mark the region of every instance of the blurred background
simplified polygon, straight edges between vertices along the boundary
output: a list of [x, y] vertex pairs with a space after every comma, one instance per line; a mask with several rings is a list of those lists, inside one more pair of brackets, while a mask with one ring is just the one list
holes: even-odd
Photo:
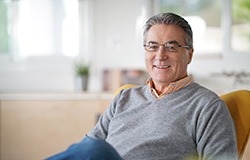
[[194, 37], [194, 58], [188, 69], [189, 74], [193, 74], [196, 81], [216, 92], [220, 95], [238, 89], [250, 89], [250, 0], [244, 0], [0, 0], [0, 90], [1, 154], [0, 160], [11, 159], [40, 159], [65, 149], [72, 143], [80, 140], [95, 124], [98, 116], [105, 110], [113, 96], [114, 91], [121, 85], [129, 83], [138, 84], [144, 84], [149, 75], [145, 72], [144, 59], [144, 50], [142, 44], [142, 34], [143, 26], [147, 19], [158, 12], [174, 12], [183, 16], [187, 19], [193, 29]]
[[164, 0], [46, 0], [0, 0], [0, 93], [24, 93], [43, 92], [47, 93], [60, 92], [73, 92], [77, 91], [74, 64], [77, 59], [89, 65], [88, 92], [100, 92], [107, 89], [104, 77], [106, 72], [116, 73], [112, 80], [117, 80], [117, 85], [122, 83], [122, 72], [126, 71], [139, 72], [144, 71], [144, 51], [142, 45], [142, 33], [143, 25], [148, 18], [156, 13], [169, 11], [177, 13], [185, 17], [192, 26], [194, 34], [194, 59], [189, 68], [189, 73], [194, 75], [199, 82], [219, 93], [238, 88], [249, 88], [250, 62], [250, 9], [248, 0], [178, 0], [172, 1]]

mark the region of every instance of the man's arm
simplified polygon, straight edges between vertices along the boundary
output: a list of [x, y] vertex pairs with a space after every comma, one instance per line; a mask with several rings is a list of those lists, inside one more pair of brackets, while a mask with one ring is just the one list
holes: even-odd
[[115, 97], [108, 108], [107, 109], [100, 117], [97, 123], [93, 129], [88, 133], [88, 136], [93, 138], [96, 139], [100, 139], [105, 140], [108, 134], [109, 125], [110, 121], [112, 118], [114, 114], [115, 107], [116, 105], [117, 97]]
[[197, 150], [200, 157], [204, 157], [201, 159], [208, 159], [215, 160], [213, 159], [228, 160], [234, 160], [238, 159], [237, 147], [235, 127], [234, 126], [233, 121], [226, 105], [223, 101], [220, 100], [215, 102], [210, 106], [205, 108], [207, 110], [203, 110], [199, 118], [197, 128], [197, 135], [196, 139], [197, 143]]

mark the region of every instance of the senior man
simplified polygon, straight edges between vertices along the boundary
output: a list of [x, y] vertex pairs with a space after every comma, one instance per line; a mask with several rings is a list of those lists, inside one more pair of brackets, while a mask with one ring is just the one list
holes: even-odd
[[[152, 17], [146, 22], [143, 34], [144, 38], [145, 58], [146, 68], [150, 78], [146, 81], [146, 85], [136, 87], [122, 90], [113, 100], [107, 110], [102, 115], [96, 125], [87, 136], [95, 140], [99, 139], [103, 140], [114, 148], [118, 155], [117, 159], [136, 160], [180, 160], [185, 159], [220, 160], [238, 159], [235, 130], [230, 114], [225, 103], [213, 92], [195, 82], [193, 76], [188, 74], [187, 69], [192, 60], [194, 50], [193, 43], [192, 29], [186, 20], [182, 17], [173, 13], [160, 13]], [[79, 150], [84, 150], [85, 144], [81, 143], [76, 145]]]

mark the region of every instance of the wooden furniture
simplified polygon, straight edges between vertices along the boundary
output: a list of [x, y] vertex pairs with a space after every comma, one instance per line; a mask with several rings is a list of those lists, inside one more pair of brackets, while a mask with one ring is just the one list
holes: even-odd
[[28, 160], [43, 159], [49, 156], [62, 151], [66, 149], [73, 143], [79, 142], [89, 131], [95, 124], [99, 115], [105, 110], [113, 96], [112, 94], [84, 94], [29, 94], [7, 95], [0, 95], [0, 126], [1, 124], [0, 133], [0, 159], [5, 160], [9, 159]]

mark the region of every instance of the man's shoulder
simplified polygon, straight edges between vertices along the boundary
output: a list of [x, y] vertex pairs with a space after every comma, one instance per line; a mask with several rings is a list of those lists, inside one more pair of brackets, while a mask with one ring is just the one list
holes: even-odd
[[185, 90], [186, 93], [187, 91], [187, 96], [191, 96], [195, 98], [196, 99], [208, 101], [213, 102], [211, 101], [216, 101], [221, 100], [218, 94], [213, 91], [210, 89], [196, 82], [193, 82], [193, 83], [187, 86]]
[[144, 85], [137, 85], [139, 86], [135, 86], [128, 88], [122, 89], [116, 97], [116, 99], [120, 100], [122, 99], [129, 100], [133, 100], [139, 98], [139, 99], [141, 98], [146, 99], [150, 98], [150, 88], [149, 90], [148, 86]]

